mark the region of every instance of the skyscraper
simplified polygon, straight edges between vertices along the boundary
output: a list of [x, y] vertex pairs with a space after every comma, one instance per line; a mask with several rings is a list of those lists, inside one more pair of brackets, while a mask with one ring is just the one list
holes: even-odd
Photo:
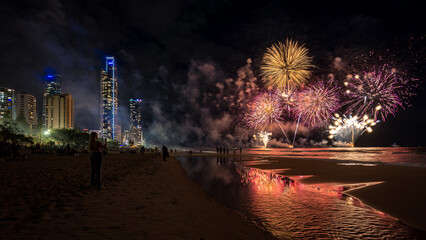
[[43, 98], [43, 109], [42, 113], [43, 129], [47, 129], [49, 118], [48, 120], [47, 113], [47, 98], [59, 94], [61, 94], [61, 84], [62, 76], [57, 74], [53, 74], [55, 75], [47, 75], [44, 80], [45, 80]]
[[130, 99], [130, 120], [131, 124], [130, 129], [130, 140], [133, 141], [133, 144], [138, 145], [142, 145], [143, 143], [142, 119], [142, 100], [140, 99]]
[[46, 106], [46, 129], [57, 128], [74, 128], [74, 101], [70, 94], [57, 94], [52, 96], [48, 96], [45, 98]]
[[7, 88], [1, 87], [0, 88], [0, 119], [10, 118], [15, 120], [16, 118], [16, 106], [15, 99], [16, 101], [15, 95], [15, 91], [16, 90]]
[[101, 70], [100, 92], [101, 94], [100, 98], [101, 104], [101, 117], [100, 128], [101, 136], [110, 139], [121, 141], [116, 134], [118, 121], [118, 95], [117, 72], [117, 68], [116, 63], [114, 57], [106, 57], [105, 68]]
[[44, 86], [45, 86], [43, 97], [51, 96], [62, 93], [61, 92], [61, 84], [62, 76], [57, 74], [53, 74], [55, 75], [47, 75], [45, 78], [45, 82]]
[[16, 94], [16, 111], [17, 119], [22, 115], [30, 127], [30, 129], [33, 129], [37, 124], [36, 100], [36, 99], [33, 95], [26, 93], [22, 92]]

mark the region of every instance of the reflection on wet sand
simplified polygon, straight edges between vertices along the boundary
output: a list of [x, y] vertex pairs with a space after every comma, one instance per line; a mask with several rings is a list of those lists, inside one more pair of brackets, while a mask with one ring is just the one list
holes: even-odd
[[[267, 171], [249, 167], [238, 159], [222, 157], [198, 157], [189, 162], [188, 159], [181, 159], [182, 164], [189, 176], [202, 186], [205, 191], [214, 199], [220, 203], [242, 212], [248, 219], [256, 222], [280, 238], [302, 239], [309, 238], [347, 238], [351, 239], [372, 238], [383, 238], [387, 239], [404, 238], [421, 238], [426, 237], [425, 233], [421, 232], [402, 224], [398, 220], [364, 205], [356, 199], [342, 193], [349, 188], [362, 186], [360, 184], [351, 186], [334, 186], [330, 187], [306, 185], [289, 178], [275, 174], [280, 170]], [[302, 178], [310, 176], [298, 176]]]

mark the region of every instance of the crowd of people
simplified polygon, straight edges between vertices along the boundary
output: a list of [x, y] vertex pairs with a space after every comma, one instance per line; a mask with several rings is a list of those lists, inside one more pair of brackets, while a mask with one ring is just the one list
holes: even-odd
[[[217, 154], [229, 154], [229, 148], [226, 146], [219, 146], [215, 147], [217, 148]], [[235, 146], [232, 150], [234, 155], [235, 154], [236, 154], [239, 149], [239, 154], [243, 153], [242, 152], [242, 148], [241, 147], [237, 148]]]

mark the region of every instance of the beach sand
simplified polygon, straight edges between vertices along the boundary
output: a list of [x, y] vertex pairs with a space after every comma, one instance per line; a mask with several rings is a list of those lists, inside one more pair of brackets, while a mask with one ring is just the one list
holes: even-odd
[[[370, 165], [339, 165], [344, 162], [327, 161], [312, 159], [276, 158], [268, 158], [271, 160], [276, 160], [269, 164], [253, 165], [253, 167], [264, 169], [287, 169], [276, 172], [281, 175], [296, 179], [300, 182], [306, 184], [323, 187], [330, 186], [328, 187], [356, 184], [379, 183], [373, 185], [347, 190], [345, 193], [354, 197], [373, 208], [396, 218], [408, 225], [424, 231], [426, 231], [426, 191], [424, 190], [426, 185], [426, 168], [422, 167], [405, 166], [384, 164]], [[301, 178], [299, 176], [311, 176]]]
[[88, 153], [78, 156], [32, 155], [29, 160], [20, 160], [0, 163], [0, 205], [2, 210], [0, 217], [0, 239], [201, 239], [275, 239], [271, 234], [246, 221], [242, 215], [217, 204], [204, 193], [200, 187], [187, 178], [179, 162], [173, 156], [165, 162], [151, 153], [143, 156], [128, 154], [111, 154], [104, 156], [103, 179], [105, 189], [98, 190], [90, 187], [90, 162]]

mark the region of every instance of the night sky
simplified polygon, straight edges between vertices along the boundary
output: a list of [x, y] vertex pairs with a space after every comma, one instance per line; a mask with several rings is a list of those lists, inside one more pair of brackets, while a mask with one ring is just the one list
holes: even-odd
[[[172, 0], [142, 1], [61, 1], [57, 0], [29, 1], [0, 1], [0, 86], [30, 93], [37, 97], [40, 119], [43, 78], [46, 74], [57, 73], [63, 76], [62, 92], [71, 94], [75, 100], [75, 125], [80, 128], [99, 129], [99, 92], [100, 71], [104, 63], [105, 56], [116, 56], [119, 75], [119, 102], [120, 124], [125, 130], [129, 125], [129, 98], [140, 98], [144, 100], [144, 137], [151, 142], [190, 146], [228, 144], [242, 141], [243, 134], [235, 129], [245, 104], [264, 88], [259, 80], [259, 65], [265, 49], [275, 42], [290, 38], [305, 44], [314, 58], [314, 76], [322, 76], [333, 72], [333, 61], [338, 56], [347, 64], [359, 61], [363, 54], [373, 51], [376, 57], [404, 69], [414, 78], [424, 80], [425, 42], [424, 14], [419, 2], [411, 1], [385, 1], [379, 4], [372, 1], [340, 1], [331, 3], [299, 1], [224, 1], [218, 0], [182, 1]], [[401, 111], [377, 126], [371, 134], [364, 134], [358, 141], [358, 146], [388, 146], [394, 142], [404, 146], [426, 145], [426, 113], [424, 88], [421, 83], [416, 96], [411, 101], [412, 106]]]

